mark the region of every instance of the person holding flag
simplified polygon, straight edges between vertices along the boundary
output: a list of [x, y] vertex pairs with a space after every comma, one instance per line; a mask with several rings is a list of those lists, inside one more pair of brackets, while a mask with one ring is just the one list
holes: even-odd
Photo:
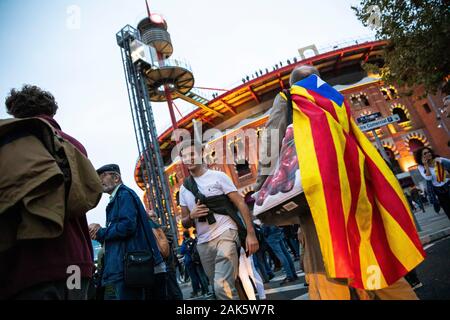
[[428, 190], [433, 193], [432, 197], [437, 196], [440, 205], [450, 220], [450, 180], [448, 172], [450, 171], [450, 160], [448, 159], [437, 156], [431, 148], [427, 147], [422, 147], [414, 152], [415, 161], [418, 165], [418, 170], [427, 183]]
[[[418, 299], [413, 290], [403, 277], [423, 261], [425, 256], [407, 201], [396, 178], [376, 149], [362, 132], [351, 117], [350, 108], [341, 94], [320, 78], [318, 70], [310, 66], [300, 66], [293, 70], [290, 79], [291, 89], [276, 96], [266, 127], [265, 135], [276, 129], [280, 130], [280, 142], [291, 118], [294, 130], [294, 138], [305, 197], [309, 208], [308, 212], [299, 212], [301, 227], [305, 235], [305, 271], [309, 289], [310, 299], [349, 299], [356, 293], [359, 298], [398, 299]], [[259, 189], [267, 176], [267, 161], [260, 160], [260, 173], [255, 190]]]

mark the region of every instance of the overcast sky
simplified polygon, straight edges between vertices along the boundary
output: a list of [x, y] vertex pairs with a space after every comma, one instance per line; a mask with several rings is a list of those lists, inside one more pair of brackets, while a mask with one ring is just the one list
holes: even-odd
[[[27, 83], [37, 85], [53, 93], [60, 107], [55, 118], [66, 132], [75, 137], [84, 144], [95, 167], [108, 163], [116, 163], [120, 165], [125, 183], [141, 194], [133, 180], [133, 170], [138, 156], [119, 48], [116, 43], [115, 35], [126, 23], [135, 26], [146, 13], [145, 0], [53, 0], [0, 0], [0, 99], [2, 103], [0, 118], [8, 117], [3, 102], [10, 89]], [[319, 47], [349, 39], [374, 34], [358, 21], [350, 7], [359, 1], [341, 0], [230, 0], [226, 1], [204, 0], [149, 0], [151, 11], [165, 16], [174, 47], [173, 58], [182, 58], [189, 62], [195, 74], [195, 86], [229, 89], [240, 83], [243, 76], [276, 64], [298, 55], [298, 49], [314, 43]], [[166, 104], [152, 104], [159, 131], [168, 127], [170, 121]], [[88, 221], [105, 224], [105, 208], [109, 197], [105, 195], [97, 208], [88, 213]], [[176, 101], [183, 114], [193, 107]]]

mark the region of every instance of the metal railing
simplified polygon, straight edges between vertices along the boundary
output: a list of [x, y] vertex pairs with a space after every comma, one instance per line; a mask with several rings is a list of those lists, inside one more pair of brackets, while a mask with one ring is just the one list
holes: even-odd
[[185, 60], [177, 58], [177, 59], [172, 58], [170, 59], [158, 60], [158, 65], [160, 68], [169, 67], [174, 67], [174, 66], [183, 68], [191, 72], [192, 72], [192, 69], [189, 63]]

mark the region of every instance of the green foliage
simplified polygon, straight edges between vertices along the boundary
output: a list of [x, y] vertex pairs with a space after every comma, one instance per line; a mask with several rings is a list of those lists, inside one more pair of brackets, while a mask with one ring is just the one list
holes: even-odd
[[389, 39], [389, 44], [386, 48], [384, 54], [385, 63], [380, 70], [384, 81], [402, 86], [412, 87], [418, 85], [424, 85], [427, 92], [434, 93], [439, 90], [450, 93], [449, 79], [450, 67], [450, 0], [428, 0], [423, 1], [415, 0], [361, 0], [359, 7], [352, 7], [360, 21], [367, 26], [374, 5], [380, 8], [380, 25], [376, 30], [377, 39]]

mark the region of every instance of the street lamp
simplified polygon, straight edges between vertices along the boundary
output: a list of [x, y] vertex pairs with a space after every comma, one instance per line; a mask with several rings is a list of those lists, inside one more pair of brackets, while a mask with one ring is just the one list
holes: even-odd
[[442, 109], [447, 107], [450, 101], [449, 100], [448, 96], [444, 98], [444, 107], [440, 108], [441, 107], [437, 107], [432, 98], [430, 94], [427, 95], [428, 99], [436, 113], [436, 120], [438, 123], [438, 128], [443, 128], [446, 132], [448, 136], [449, 134], [449, 130], [446, 125], [444, 121], [442, 119], [440, 115], [440, 112], [442, 112]]

